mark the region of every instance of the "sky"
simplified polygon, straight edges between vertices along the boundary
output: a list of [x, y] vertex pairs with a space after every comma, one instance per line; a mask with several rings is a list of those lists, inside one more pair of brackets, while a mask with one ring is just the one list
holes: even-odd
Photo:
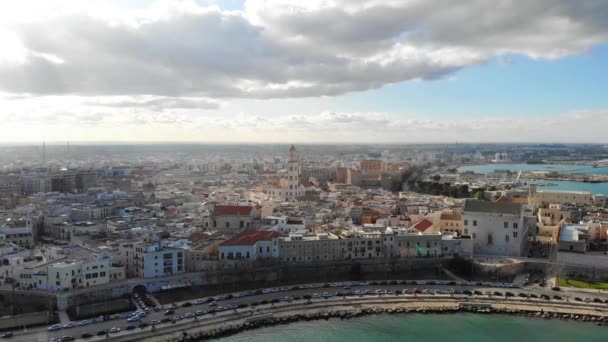
[[471, 0], [455, 1], [433, 0], [182, 0], [2, 0], [0, 4], [0, 143], [77, 142], [155, 142], [374, 143], [579, 142], [608, 143], [608, 86], [608, 1], [600, 0]]

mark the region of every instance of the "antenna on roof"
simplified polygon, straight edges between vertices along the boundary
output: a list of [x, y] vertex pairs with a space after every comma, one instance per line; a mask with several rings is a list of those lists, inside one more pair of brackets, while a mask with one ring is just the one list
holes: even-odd
[[42, 148], [42, 159], [43, 165], [46, 165], [46, 149], [45, 138], [43, 135]]

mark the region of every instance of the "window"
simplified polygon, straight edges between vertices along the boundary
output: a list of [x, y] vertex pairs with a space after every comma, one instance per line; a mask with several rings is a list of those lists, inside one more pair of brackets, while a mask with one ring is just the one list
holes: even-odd
[[477, 221], [475, 220], [473, 220], [473, 226], [477, 226]]
[[230, 228], [230, 222], [226, 222], [225, 225], [226, 228]]
[[490, 245], [494, 244], [493, 243], [493, 238], [492, 234], [488, 234], [487, 240], [487, 244]]
[[509, 235], [505, 235], [505, 242], [509, 242]]
[[505, 221], [504, 224], [504, 228], [508, 228], [508, 222]]
[[518, 229], [518, 223], [516, 222], [513, 223], [513, 228], [516, 229]]
[[514, 232], [513, 233], [513, 237], [516, 238], [517, 238], [518, 235], [516, 231]]
[[468, 220], [464, 220], [464, 225], [467, 226], [468, 226]]

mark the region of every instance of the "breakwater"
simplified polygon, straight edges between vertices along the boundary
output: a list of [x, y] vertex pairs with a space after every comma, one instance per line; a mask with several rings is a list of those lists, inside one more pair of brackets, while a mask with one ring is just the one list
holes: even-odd
[[232, 335], [249, 330], [307, 321], [338, 319], [350, 319], [368, 315], [388, 314], [393, 315], [420, 314], [453, 314], [462, 313], [515, 315], [529, 318], [567, 320], [583, 322], [589, 322], [608, 327], [608, 313], [603, 311], [597, 311], [593, 308], [581, 309], [581, 307], [570, 309], [563, 307], [530, 303], [508, 303], [500, 300], [495, 303], [486, 303], [450, 301], [440, 302], [435, 301], [430, 303], [423, 302], [404, 304], [404, 303], [380, 305], [376, 304], [369, 306], [341, 308], [333, 306], [314, 312], [295, 311], [291, 313], [277, 315], [267, 314], [255, 319], [228, 323], [218, 326], [188, 330], [183, 332], [177, 337], [169, 337], [155, 340], [162, 341], [203, 341]]

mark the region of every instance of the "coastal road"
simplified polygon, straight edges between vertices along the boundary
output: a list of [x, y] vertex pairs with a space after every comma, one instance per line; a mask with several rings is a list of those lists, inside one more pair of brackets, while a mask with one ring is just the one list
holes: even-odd
[[[324, 288], [321, 284], [305, 284], [305, 285], [274, 288], [276, 292], [272, 292], [267, 289], [264, 293], [238, 297], [239, 293], [232, 294], [233, 298], [229, 299], [222, 299], [223, 296], [214, 296], [217, 300], [213, 304], [206, 303], [195, 306], [195, 300], [188, 301], [193, 305], [184, 307], [185, 302], [178, 303], [172, 314], [165, 314], [168, 304], [159, 312], [151, 311], [142, 321], [149, 325], [144, 328], [138, 328], [139, 322], [130, 323], [123, 319], [119, 319], [70, 328], [66, 328], [53, 332], [47, 331], [46, 327], [30, 329], [23, 331], [15, 331], [15, 336], [10, 340], [17, 341], [49, 341], [54, 338], [60, 338], [64, 336], [70, 336], [83, 341], [111, 340], [115, 337], [144, 331], [150, 331], [152, 327], [152, 321], [170, 320], [176, 317], [184, 317], [202, 312], [217, 311], [213, 313], [206, 313], [194, 318], [185, 318], [171, 322], [156, 324], [155, 329], [161, 330], [165, 327], [196, 321], [221, 320], [226, 316], [237, 314], [244, 315], [251, 315], [252, 309], [268, 306], [274, 306], [270, 302], [274, 300], [277, 306], [306, 302], [303, 296], [311, 296], [313, 302], [329, 300], [322, 297], [325, 292], [335, 299], [335, 293], [353, 292], [353, 297], [378, 298], [385, 298], [394, 297], [393, 291], [399, 290], [409, 292], [406, 296], [452, 297], [467, 296], [463, 291], [479, 292], [472, 297], [481, 298], [487, 298], [499, 296], [503, 298], [507, 292], [514, 294], [513, 300], [527, 300], [519, 294], [540, 296], [545, 295], [551, 298], [550, 302], [573, 303], [579, 303], [575, 298], [591, 301], [596, 298], [604, 301], [608, 300], [608, 294], [570, 291], [552, 291], [551, 289], [535, 286], [524, 288], [508, 288], [487, 286], [491, 284], [462, 282], [455, 283], [446, 281], [409, 281], [405, 284], [390, 285], [391, 281], [381, 282], [359, 282], [347, 284], [341, 283], [329, 283], [334, 286]], [[120, 328], [121, 332], [105, 334], [97, 337], [97, 332], [110, 330], [112, 328]], [[85, 333], [91, 333], [93, 337], [86, 339], [79, 338]], [[608, 304], [594, 304], [599, 307], [608, 308]], [[135, 329], [127, 330], [127, 325], [132, 325]], [[552, 298], [559, 295], [559, 300]], [[236, 308], [224, 309], [231, 306]]]

